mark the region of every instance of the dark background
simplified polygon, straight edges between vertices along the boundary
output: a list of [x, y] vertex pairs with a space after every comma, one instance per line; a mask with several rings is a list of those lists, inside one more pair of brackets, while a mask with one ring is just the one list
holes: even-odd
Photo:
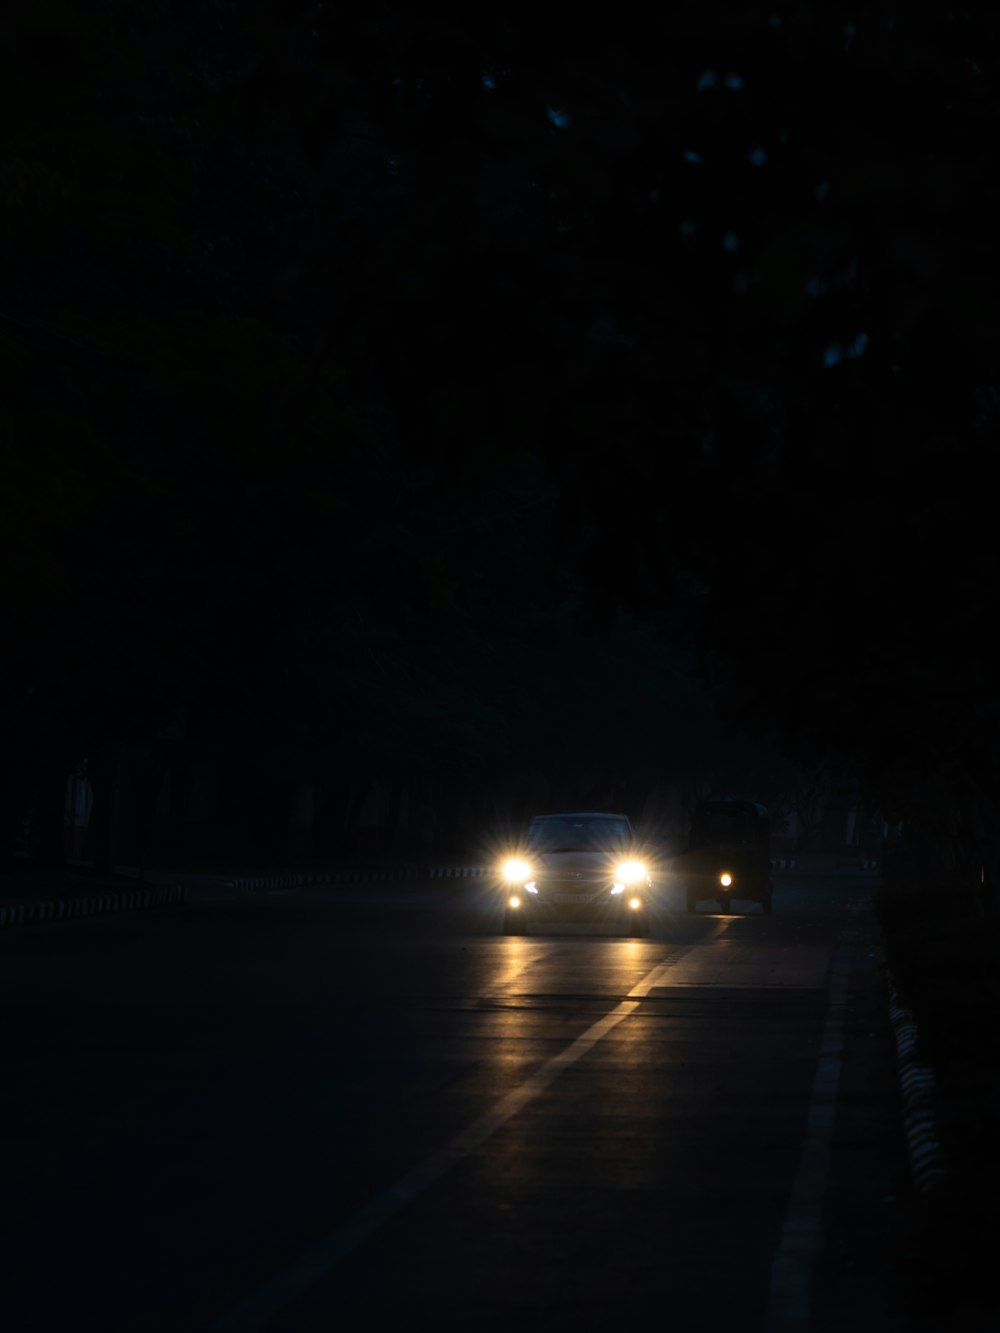
[[997, 18], [930, 3], [626, 6], [592, 17], [577, 5], [479, 5], [469, 14], [401, 5], [37, 3], [5, 21], [0, 51], [0, 364], [3, 836], [6, 864], [51, 865], [70, 855], [62, 826], [67, 777], [86, 759], [95, 805], [79, 859], [99, 867], [130, 859], [306, 861], [357, 853], [467, 852], [480, 838], [544, 805], [612, 806], [663, 825], [711, 789], [758, 796], [777, 810], [856, 803], [873, 847], [900, 823], [968, 880], [992, 884], [998, 803], [993, 454], [998, 420]]

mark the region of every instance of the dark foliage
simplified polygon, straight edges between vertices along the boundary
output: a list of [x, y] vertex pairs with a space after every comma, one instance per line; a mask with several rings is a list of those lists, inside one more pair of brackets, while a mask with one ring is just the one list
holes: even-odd
[[[988, 468], [997, 426], [994, 128], [997, 110], [995, 18], [938, 4], [626, 7], [598, 16], [560, 6], [478, 6], [465, 17], [406, 6], [100, 4], [92, 14], [41, 0], [11, 24], [2, 59], [2, 352], [4, 704], [7, 745], [42, 774], [83, 748], [111, 758], [122, 745], [161, 747], [179, 709], [200, 746], [320, 764], [333, 746], [345, 770], [514, 771], [562, 706], [568, 719], [601, 713], [598, 765], [616, 751], [615, 708], [592, 707], [600, 689], [644, 700], [647, 743], [663, 752], [693, 697], [677, 669], [689, 647], [733, 722], [777, 736], [793, 754], [859, 775], [873, 801], [970, 845], [991, 838], [997, 804], [997, 706], [990, 637], [996, 573]], [[566, 699], [537, 683], [580, 633], [620, 644], [612, 679], [587, 651]], [[569, 764], [572, 747], [553, 731], [550, 746]]]

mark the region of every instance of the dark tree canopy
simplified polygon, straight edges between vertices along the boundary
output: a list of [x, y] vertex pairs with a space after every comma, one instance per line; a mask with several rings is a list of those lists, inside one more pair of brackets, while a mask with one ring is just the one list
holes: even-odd
[[[559, 635], [659, 635], [659, 645], [619, 654], [614, 688], [643, 698], [665, 744], [686, 704], [676, 665], [690, 651], [733, 722], [774, 735], [803, 760], [832, 759], [896, 814], [997, 807], [997, 714], [990, 630], [997, 574], [988, 479], [998, 420], [996, 214], [997, 18], [940, 4], [689, 4], [598, 13], [560, 5], [478, 5], [466, 15], [400, 5], [103, 3], [92, 14], [41, 0], [14, 22], [0, 61], [4, 102], [0, 418], [6, 460], [3, 587], [7, 731], [62, 747], [150, 732], [181, 705], [208, 744], [256, 743], [313, 752], [335, 744], [351, 762], [490, 767], [532, 745]], [[579, 685], [581, 710], [605, 678], [595, 664]]]

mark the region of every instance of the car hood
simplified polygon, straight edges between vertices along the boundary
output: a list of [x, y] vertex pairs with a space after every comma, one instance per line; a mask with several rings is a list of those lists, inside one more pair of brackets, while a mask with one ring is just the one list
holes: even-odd
[[570, 852], [549, 852], [531, 855], [529, 860], [538, 873], [557, 876], [573, 876], [577, 874], [588, 877], [607, 877], [612, 874], [615, 866], [625, 858], [623, 854], [606, 851], [572, 851]]

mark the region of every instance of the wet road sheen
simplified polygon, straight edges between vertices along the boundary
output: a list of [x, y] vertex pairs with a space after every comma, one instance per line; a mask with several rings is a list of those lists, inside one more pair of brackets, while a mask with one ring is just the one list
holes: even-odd
[[871, 965], [865, 926], [870, 883], [857, 877], [778, 881], [774, 915], [688, 915], [664, 892], [649, 939], [614, 938], [582, 927], [504, 938], [489, 891], [476, 885], [367, 885], [6, 932], [0, 943], [2, 986], [5, 1293], [0, 1304], [6, 1330], [91, 1327], [114, 1333], [189, 1333], [435, 1328], [598, 1330], [656, 1317], [676, 1331], [734, 1329], [781, 1333], [821, 1326], [814, 1289], [822, 1274], [825, 1192], [851, 988]]

